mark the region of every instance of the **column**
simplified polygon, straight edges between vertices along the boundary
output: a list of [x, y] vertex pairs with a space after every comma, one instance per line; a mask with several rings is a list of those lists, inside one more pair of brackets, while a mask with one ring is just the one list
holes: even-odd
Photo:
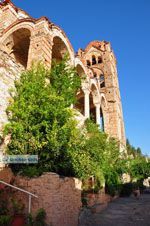
[[90, 91], [88, 90], [83, 90], [84, 94], [84, 115], [86, 118], [90, 118], [90, 110], [89, 97]]
[[100, 103], [95, 103], [97, 104], [94, 104], [96, 108], [96, 125], [97, 123], [100, 127]]

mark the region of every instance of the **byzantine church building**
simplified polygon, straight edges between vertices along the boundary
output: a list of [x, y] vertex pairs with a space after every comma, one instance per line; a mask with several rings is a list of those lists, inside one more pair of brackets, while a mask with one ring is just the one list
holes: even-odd
[[70, 42], [63, 30], [50, 21], [47, 17], [44, 16], [38, 19], [31, 18], [29, 14], [23, 10], [18, 8], [9, 0], [0, 1], [0, 100], [0, 129], [8, 122], [6, 111], [7, 106], [11, 98], [9, 93], [9, 89], [14, 86], [14, 80], [19, 78], [19, 76], [24, 69], [29, 69], [33, 61], [37, 64], [40, 60], [49, 67], [52, 67], [54, 58], [59, 62], [61, 61], [65, 54], [69, 54], [69, 66], [76, 66], [78, 75], [82, 78], [84, 77], [81, 90], [76, 94], [78, 102], [72, 107], [79, 112], [77, 119], [81, 127], [87, 118], [92, 118], [96, 124], [98, 124], [101, 131], [105, 131], [108, 135], [117, 138], [120, 142], [122, 148], [125, 148], [125, 137], [123, 116], [117, 72], [116, 61], [113, 51], [109, 42], [103, 41], [91, 41], [84, 50], [80, 48], [76, 54], [75, 54]]

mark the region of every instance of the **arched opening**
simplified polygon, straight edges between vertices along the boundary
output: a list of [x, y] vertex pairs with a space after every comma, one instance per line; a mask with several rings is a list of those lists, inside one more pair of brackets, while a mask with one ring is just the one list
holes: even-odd
[[24, 28], [20, 28], [12, 33], [6, 40], [4, 46], [5, 50], [9, 55], [15, 59], [15, 61], [21, 64], [26, 68], [27, 67], [28, 57], [28, 53], [29, 49], [30, 41], [31, 32], [28, 29]]
[[[77, 102], [74, 107], [79, 110], [80, 113], [84, 115], [84, 93], [82, 89], [80, 89], [80, 93], [79, 91], [76, 95]], [[78, 76], [83, 77], [81, 78], [85, 78], [85, 73], [81, 65], [79, 63], [76, 68], [77, 68], [77, 72]]]
[[[54, 58], [57, 62], [61, 62], [61, 61], [65, 55], [66, 54], [68, 54], [69, 57], [69, 52], [67, 47], [66, 45], [60, 37], [56, 36], [56, 38], [55, 36], [53, 40], [52, 55], [52, 61]], [[52, 64], [53, 66], [53, 63]]]
[[98, 75], [96, 74], [94, 74], [94, 77], [97, 82], [98, 82]]
[[96, 122], [96, 108], [94, 104], [93, 98], [93, 94], [91, 92], [89, 96], [90, 104], [90, 118], [95, 124]]
[[102, 57], [99, 56], [98, 58], [98, 62], [99, 64], [102, 63]]
[[96, 60], [95, 56], [92, 56], [92, 65], [95, 65], [96, 64]]
[[79, 91], [76, 95], [77, 102], [74, 106], [76, 110], [77, 109], [80, 113], [84, 115], [84, 93], [81, 88], [80, 93]]
[[81, 65], [79, 63], [76, 67], [78, 75], [79, 76], [83, 78], [85, 78], [85, 73]]
[[106, 87], [105, 86], [104, 75], [100, 75], [100, 88]]
[[87, 60], [87, 66], [91, 66], [91, 64], [89, 60]]
[[101, 132], [104, 132], [104, 120], [102, 108], [100, 108], [100, 126]]
[[96, 116], [97, 118], [96, 113], [96, 105], [100, 100], [97, 88], [95, 84], [93, 83], [91, 86], [91, 92], [89, 96], [90, 106], [90, 119], [94, 120], [92, 121], [96, 123], [97, 119]]

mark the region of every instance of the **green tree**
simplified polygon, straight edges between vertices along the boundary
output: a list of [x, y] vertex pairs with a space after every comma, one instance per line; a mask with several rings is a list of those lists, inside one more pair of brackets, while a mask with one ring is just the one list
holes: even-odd
[[[90, 120], [86, 120], [84, 128], [77, 128], [77, 123], [74, 118], [74, 114], [70, 107], [71, 105], [76, 103], [76, 99], [75, 92], [81, 88], [81, 78], [78, 76], [75, 68], [69, 68], [66, 56], [59, 64], [54, 60], [54, 65], [50, 71], [43, 66], [38, 64], [37, 68], [32, 67], [31, 71], [27, 71], [22, 74], [19, 81], [15, 81], [15, 89], [11, 93], [13, 101], [8, 106], [7, 111], [9, 122], [5, 127], [4, 131], [4, 135], [11, 134], [11, 140], [7, 147], [7, 154], [37, 154], [40, 162], [36, 165], [23, 166], [25, 165], [12, 165], [11, 167], [18, 171], [22, 170], [22, 173], [32, 176], [41, 174], [45, 171], [50, 171], [58, 173], [65, 176], [75, 176], [84, 179], [90, 176], [95, 176], [99, 190], [105, 181], [106, 183], [106, 191], [114, 195], [118, 187], [121, 183], [121, 177], [123, 173], [131, 171], [132, 178], [137, 177], [140, 179], [149, 175], [148, 163], [142, 158], [137, 158], [137, 151], [130, 143], [127, 139], [127, 151], [128, 155], [134, 155], [135, 160], [131, 160], [130, 167], [127, 156], [123, 153], [120, 153], [120, 144], [116, 139], [109, 137], [103, 132], [101, 132], [97, 125]], [[138, 176], [142, 173], [142, 177]]]
[[143, 180], [149, 177], [150, 175], [150, 163], [145, 161], [145, 159], [138, 159], [134, 160], [131, 160], [130, 167], [130, 172], [131, 178], [132, 180], [136, 179], [139, 180]]
[[[72, 169], [69, 162], [71, 145], [70, 147], [70, 141], [76, 132], [76, 123], [73, 117], [73, 113], [70, 108], [71, 104], [74, 104], [76, 100], [75, 95], [75, 91], [80, 89], [81, 85], [81, 80], [77, 73], [75, 68], [68, 67], [67, 60], [66, 56], [60, 63], [54, 62], [54, 66], [50, 71], [43, 66], [38, 64], [37, 68], [32, 67], [31, 71], [25, 71], [21, 76], [19, 81], [15, 81], [15, 95], [13, 96], [14, 91], [10, 92], [12, 93], [13, 100], [8, 107], [7, 110], [9, 121], [4, 130], [4, 135], [11, 134], [11, 140], [7, 148], [7, 154], [38, 154], [39, 160], [39, 164], [36, 166], [43, 171], [54, 171], [63, 174], [68, 174], [68, 170], [72, 175]], [[19, 170], [20, 166], [18, 166]]]
[[128, 139], [126, 139], [126, 146], [127, 152], [130, 156], [131, 153], [131, 150], [132, 148], [130, 143]]
[[88, 137], [85, 142], [85, 146], [84, 148], [91, 158], [93, 160], [95, 168], [93, 166], [92, 169], [93, 175], [95, 175], [100, 189], [104, 182], [106, 183], [106, 192], [115, 195], [119, 185], [123, 182], [121, 182], [121, 177], [123, 173], [127, 172], [128, 164], [128, 160], [125, 155], [120, 153], [120, 147], [119, 142], [115, 139], [110, 137], [109, 140], [106, 133], [100, 131], [97, 125], [95, 125], [92, 121], [88, 119], [86, 122], [87, 137]]
[[140, 148], [138, 147], [136, 152], [137, 152], [138, 155], [142, 155], [142, 152]]

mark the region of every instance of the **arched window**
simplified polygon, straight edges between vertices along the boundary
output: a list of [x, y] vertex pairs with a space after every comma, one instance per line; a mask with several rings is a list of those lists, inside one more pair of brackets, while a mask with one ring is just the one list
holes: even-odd
[[74, 108], [78, 110], [80, 113], [84, 115], [84, 93], [81, 88], [80, 93], [79, 91], [76, 95], [76, 100], [77, 100], [74, 106]]
[[96, 122], [96, 110], [93, 99], [93, 95], [91, 92], [89, 97], [90, 99], [90, 118], [95, 124]]
[[96, 60], [95, 56], [92, 56], [92, 65], [95, 65], [96, 64]]
[[99, 64], [102, 63], [102, 58], [100, 57], [98, 57], [98, 62]]
[[104, 75], [100, 75], [100, 86], [101, 88], [105, 87]]
[[69, 56], [69, 52], [67, 47], [64, 42], [60, 37], [56, 36], [56, 38], [55, 36], [53, 40], [52, 55], [52, 59], [54, 59], [58, 62], [61, 62], [62, 58], [66, 55], [64, 54], [68, 54]]
[[91, 64], [89, 60], [87, 60], [87, 66], [91, 66]]
[[89, 103], [90, 107], [90, 119], [92, 119], [95, 124], [97, 121], [96, 108], [95, 104], [98, 103], [99, 99], [100, 100], [99, 92], [96, 86], [97, 85], [93, 83], [91, 86], [91, 91], [89, 96], [90, 104]]
[[[81, 88], [80, 92], [76, 93], [76, 100], [77, 100], [75, 105], [74, 106], [80, 113], [84, 115], [84, 93], [82, 89]], [[85, 78], [85, 73], [81, 65], [79, 63], [76, 67], [78, 76], [82, 77], [80, 78]]]

